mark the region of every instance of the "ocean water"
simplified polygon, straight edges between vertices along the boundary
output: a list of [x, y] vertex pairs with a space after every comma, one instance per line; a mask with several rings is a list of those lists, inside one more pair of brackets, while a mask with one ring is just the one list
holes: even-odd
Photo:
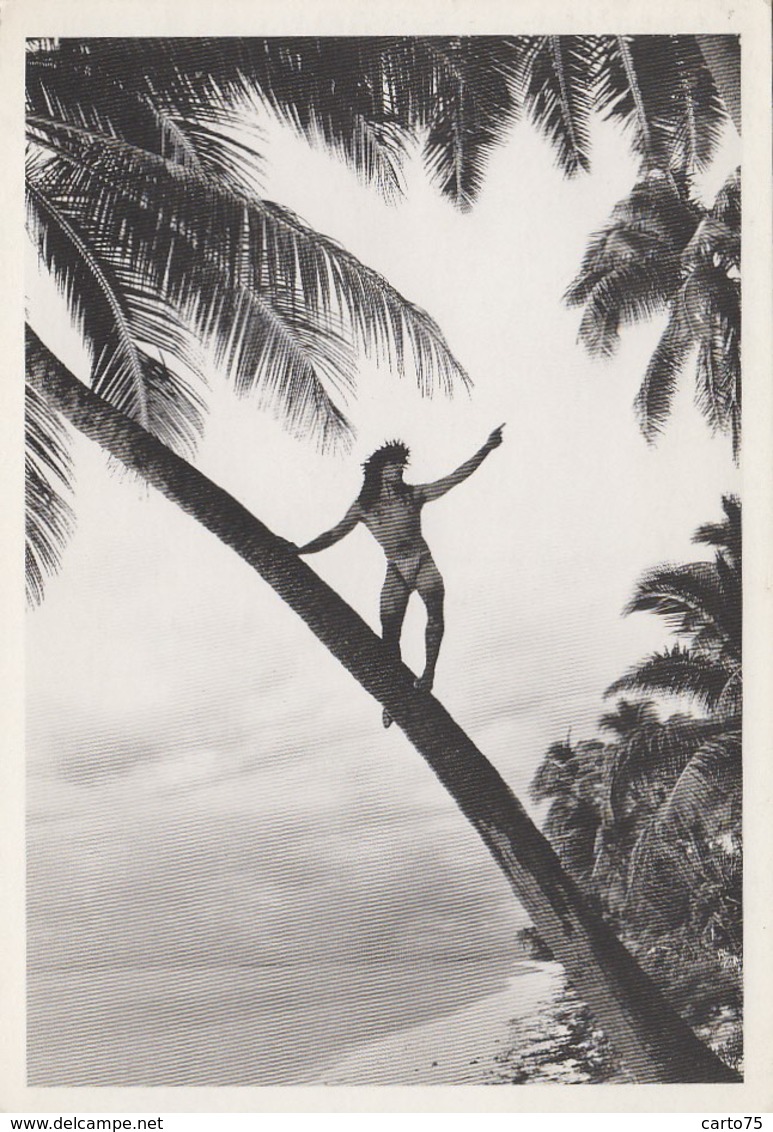
[[391, 964], [193, 969], [175, 968], [32, 970], [28, 976], [28, 1085], [33, 1086], [228, 1086], [299, 1085], [319, 1079], [321, 1073], [353, 1050], [405, 1029], [447, 1015], [505, 988], [518, 969], [472, 962], [430, 964]]

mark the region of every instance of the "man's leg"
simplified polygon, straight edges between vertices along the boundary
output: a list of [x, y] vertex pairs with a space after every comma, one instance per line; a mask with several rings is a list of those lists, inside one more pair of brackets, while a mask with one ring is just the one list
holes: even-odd
[[[395, 566], [390, 563], [387, 568], [386, 578], [382, 589], [380, 603], [380, 615], [382, 630], [382, 638], [387, 648], [400, 659], [400, 639], [407, 606], [411, 591]], [[384, 727], [389, 727], [393, 721], [387, 710], [383, 709], [382, 720]]]
[[442, 577], [431, 557], [427, 555], [417, 576], [417, 589], [426, 607], [427, 613], [427, 621], [425, 637], [425, 667], [423, 675], [417, 682], [417, 688], [430, 692], [433, 686], [436, 667], [444, 631], [444, 586]]

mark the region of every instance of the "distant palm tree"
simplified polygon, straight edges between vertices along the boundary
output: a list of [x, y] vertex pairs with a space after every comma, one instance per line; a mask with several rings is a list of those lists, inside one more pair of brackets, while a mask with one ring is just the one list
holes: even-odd
[[601, 820], [594, 848], [594, 864], [591, 878], [592, 884], [608, 914], [616, 921], [621, 921], [627, 897], [629, 859], [642, 828], [662, 798], [660, 787], [651, 777], [639, 777], [629, 785], [626, 773], [626, 750], [633, 736], [659, 718], [657, 711], [651, 701], [631, 701], [622, 698], [611, 712], [604, 713], [597, 726], [606, 734], [603, 799], [600, 808]]
[[[628, 916], [645, 889], [656, 912], [661, 915], [666, 907], [684, 918], [689, 908], [689, 894], [681, 858], [674, 848], [674, 834], [683, 835], [684, 829], [669, 819], [678, 806], [688, 766], [699, 767], [710, 746], [725, 734], [722, 723], [676, 714], [662, 722], [657, 706], [650, 701], [620, 701], [615, 710], [600, 717], [599, 727], [612, 735], [612, 742], [555, 743], [551, 746], [533, 778], [530, 790], [535, 801], [551, 800], [542, 828], [566, 868], [584, 889], [597, 895], [613, 919]], [[675, 877], [671, 858], [680, 866]], [[673, 836], [662, 836], [667, 829]]]
[[[622, 699], [598, 721], [611, 742], [552, 745], [531, 783], [534, 799], [552, 801], [542, 827], [569, 871], [599, 898], [607, 916], [622, 928], [653, 937], [664, 932], [689, 931], [694, 939], [739, 955], [741, 946], [741, 717], [742, 703], [741, 658], [742, 539], [740, 502], [733, 496], [725, 496], [722, 520], [701, 525], [693, 539], [714, 549], [714, 561], [651, 569], [640, 581], [626, 612], [649, 611], [663, 617], [681, 642], [642, 661], [611, 686], [607, 693], [646, 692], [657, 699]], [[684, 700], [689, 710], [664, 716], [663, 701]], [[592, 828], [596, 838], [589, 850]]]
[[567, 871], [585, 890], [593, 869], [596, 838], [602, 819], [605, 752], [604, 745], [598, 742], [580, 742], [573, 746], [568, 741], [550, 746], [530, 785], [531, 797], [538, 802], [550, 799], [550, 806], [542, 824], [542, 829]]
[[651, 171], [615, 209], [607, 226], [592, 238], [578, 275], [565, 294], [567, 303], [585, 308], [578, 336], [592, 355], [609, 355], [616, 349], [620, 327], [668, 309], [669, 320], [647, 368], [635, 404], [644, 435], [651, 441], [661, 432], [669, 414], [677, 382], [689, 359], [695, 354], [696, 402], [713, 428], [731, 433], [736, 456], [740, 446], [741, 414], [740, 171], [729, 178], [710, 209], [691, 198], [685, 176]]
[[[723, 498], [724, 520], [699, 527], [694, 540], [716, 548], [715, 561], [654, 569], [641, 580], [627, 611], [652, 611], [663, 617], [686, 643], [647, 658], [610, 687], [608, 694], [636, 690], [685, 699], [704, 713], [700, 717], [674, 715], [662, 722], [651, 704], [622, 704], [617, 714], [604, 717], [601, 725], [617, 729], [619, 739], [610, 770], [610, 804], [616, 819], [630, 811], [631, 799], [646, 797], [647, 803], [630, 856], [628, 886], [631, 903], [654, 907], [681, 922], [694, 911], [690, 895], [701, 876], [708, 919], [734, 947], [740, 945], [740, 927], [727, 916], [737, 911], [737, 869], [740, 856], [741, 758], [741, 634], [742, 570], [741, 507], [735, 496]], [[720, 914], [705, 894], [710, 890], [724, 911]], [[722, 888], [723, 876], [730, 888]]]
[[609, 883], [611, 849], [624, 891], [623, 911], [632, 923], [648, 922], [651, 929], [653, 913], [664, 919], [664, 926], [671, 928], [682, 925], [692, 914], [693, 864], [711, 859], [707, 850], [719, 835], [729, 834], [738, 817], [740, 800], [740, 731], [720, 721], [675, 714], [661, 721], [652, 704], [646, 704], [640, 722], [609, 748], [608, 780], [609, 804], [597, 846], [596, 880], [603, 875]]

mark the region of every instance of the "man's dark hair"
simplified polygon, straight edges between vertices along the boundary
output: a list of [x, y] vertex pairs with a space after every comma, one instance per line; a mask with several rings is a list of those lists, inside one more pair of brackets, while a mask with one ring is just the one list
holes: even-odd
[[[379, 495], [381, 487], [381, 474], [384, 467], [390, 464], [405, 466], [408, 462], [410, 454], [408, 447], [402, 442], [398, 440], [394, 440], [385, 444], [374, 452], [362, 465], [364, 476], [362, 488], [357, 501], [367, 509], [375, 502]], [[406, 493], [410, 492], [409, 485], [402, 485]]]

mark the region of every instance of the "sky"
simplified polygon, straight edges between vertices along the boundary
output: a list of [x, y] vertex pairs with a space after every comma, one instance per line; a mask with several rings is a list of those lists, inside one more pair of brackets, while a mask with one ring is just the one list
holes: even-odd
[[[30, 955], [38, 965], [137, 966], [448, 959], [510, 960], [524, 915], [484, 847], [398, 728], [382, 730], [380, 709], [246, 564], [166, 500], [109, 464], [97, 448], [75, 437], [77, 529], [42, 607], [29, 614], [27, 660]], [[349, 408], [358, 432], [352, 451], [332, 457], [287, 436], [278, 423], [213, 380], [212, 413], [196, 463], [276, 532], [302, 543], [337, 521], [360, 489], [360, 462], [385, 439], [402, 437], [413, 451], [406, 479], [422, 482], [447, 473], [479, 448], [492, 428], [506, 421], [505, 441], [467, 482], [424, 510], [424, 530], [446, 584], [446, 632], [434, 691], [535, 816], [527, 785], [551, 741], [592, 737], [610, 681], [668, 638], [657, 618], [620, 615], [640, 573], [654, 564], [702, 557], [690, 538], [696, 526], [721, 515], [721, 494], [739, 487], [728, 440], [710, 436], [685, 381], [670, 425], [656, 448], [644, 443], [631, 404], [663, 321], [628, 329], [615, 358], [592, 361], [577, 342], [578, 315], [560, 302], [589, 238], [634, 183], [636, 171], [624, 138], [606, 124], [595, 127], [593, 173], [569, 182], [556, 170], [550, 148], [526, 124], [514, 127], [508, 143], [493, 154], [481, 198], [471, 213], [460, 215], [411, 166], [405, 200], [389, 206], [335, 160], [267, 121], [264, 192], [340, 242], [433, 316], [474, 383], [472, 394], [422, 400], [411, 382], [363, 363], [358, 398]], [[384, 557], [360, 527], [339, 545], [306, 561], [376, 628]], [[49, 289], [28, 271], [32, 325], [77, 368], [83, 364]], [[404, 658], [420, 671], [424, 610], [414, 597], [406, 621]], [[730, 134], [704, 186], [712, 194], [739, 161], [738, 138]]]

